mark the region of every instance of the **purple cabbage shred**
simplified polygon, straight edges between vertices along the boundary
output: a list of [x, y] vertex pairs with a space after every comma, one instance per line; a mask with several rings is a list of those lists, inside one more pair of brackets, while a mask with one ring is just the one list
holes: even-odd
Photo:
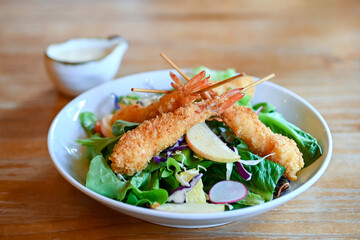
[[115, 93], [114, 93], [111, 94], [114, 96], [114, 105], [116, 110], [119, 110], [120, 108], [119, 104], [118, 106], [119, 98]]
[[238, 153], [238, 149], [236, 147], [232, 146], [230, 146], [230, 149], [236, 153], [237, 155]]
[[168, 158], [161, 157], [159, 156], [155, 156], [154, 159], [155, 162], [158, 163], [162, 162], [166, 162]]
[[261, 106], [257, 109], [256, 113], [258, 117], [260, 113], [263, 108], [263, 106]]
[[167, 150], [167, 151], [176, 152], [174, 151], [182, 150], [188, 147], [187, 145], [183, 145], [181, 146], [173, 147]]
[[246, 170], [241, 162], [237, 162], [234, 164], [236, 164], [239, 175], [246, 181], [249, 181], [251, 178], [252, 174], [250, 173]]
[[173, 146], [162, 151], [161, 154], [166, 154], [166, 157], [155, 156], [154, 159], [155, 162], [158, 163], [162, 162], [166, 162], [169, 157], [171, 157], [174, 152], [188, 148], [188, 146], [186, 145], [180, 145], [183, 143], [184, 139], [184, 137], [182, 137], [177, 140], [177, 141]]
[[181, 186], [172, 192], [168, 199], [168, 202], [180, 203], [184, 203], [186, 199], [185, 193], [190, 191], [199, 181], [203, 175], [204, 174], [200, 173], [192, 178], [189, 183], [191, 185], [189, 186]]

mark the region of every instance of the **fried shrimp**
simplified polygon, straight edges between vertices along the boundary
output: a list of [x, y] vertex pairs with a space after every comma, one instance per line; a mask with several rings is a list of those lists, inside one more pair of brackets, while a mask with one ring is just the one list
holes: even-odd
[[191, 103], [179, 108], [173, 112], [163, 113], [150, 120], [146, 120], [136, 128], [125, 133], [120, 139], [116, 145], [110, 159], [112, 162], [111, 167], [113, 171], [117, 173], [131, 175], [144, 169], [152, 158], [157, 155], [166, 148], [171, 146], [193, 126], [204, 121], [211, 116], [219, 114], [239, 100], [245, 95], [239, 89], [235, 89], [226, 93], [219, 97], [195, 103]]
[[146, 120], [151, 119], [160, 114], [174, 111], [178, 108], [184, 106], [189, 103], [195, 100], [199, 95], [194, 93], [202, 89], [211, 85], [209, 82], [209, 77], [205, 78], [205, 71], [202, 71], [191, 79], [190, 81], [183, 85], [181, 81], [174, 77], [176, 75], [170, 72], [170, 76], [175, 80], [171, 84], [176, 90], [170, 93], [164, 95], [157, 101], [145, 107], [138, 104], [128, 105], [120, 105], [120, 110], [115, 112], [111, 122], [111, 126], [116, 120], [121, 120], [140, 123]]
[[301, 154], [294, 140], [288, 138], [282, 135], [273, 133], [270, 128], [266, 127], [258, 118], [256, 114], [252, 109], [242, 106], [235, 105], [225, 111], [220, 115], [223, 121], [240, 139], [244, 140], [249, 147], [251, 151], [260, 156], [263, 157], [269, 154], [274, 153], [275, 154], [266, 158], [277, 163], [278, 163], [286, 168], [284, 174], [288, 179], [293, 180], [297, 179], [296, 173], [305, 165]]
[[[272, 153], [274, 154], [266, 158], [272, 161], [278, 163], [286, 168], [284, 173], [287, 178], [291, 180], [296, 180], [297, 178], [296, 174], [304, 165], [304, 161], [300, 152], [294, 140], [290, 139], [283, 135], [274, 133], [259, 120], [258, 117], [254, 111], [248, 107], [235, 105], [231, 107], [218, 116], [234, 133], [248, 145], [251, 151], [260, 156], [263, 157]], [[223, 90], [217, 88], [209, 91], [208, 94], [213, 97]], [[208, 100], [208, 97], [204, 98]]]

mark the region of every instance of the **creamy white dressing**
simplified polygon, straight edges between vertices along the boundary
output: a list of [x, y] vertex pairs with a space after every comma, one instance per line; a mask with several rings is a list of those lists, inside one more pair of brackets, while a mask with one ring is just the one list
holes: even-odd
[[78, 48], [80, 49], [76, 49], [59, 51], [54, 58], [59, 61], [68, 62], [82, 62], [94, 60], [102, 58], [106, 56], [112, 49], [110, 48]]

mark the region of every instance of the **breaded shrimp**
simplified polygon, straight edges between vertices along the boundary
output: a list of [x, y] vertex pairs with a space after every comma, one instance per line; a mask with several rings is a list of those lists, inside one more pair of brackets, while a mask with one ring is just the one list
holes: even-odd
[[245, 95], [238, 89], [234, 89], [226, 93], [219, 97], [195, 103], [191, 103], [172, 112], [165, 113], [161, 114], [150, 120], [146, 120], [136, 128], [127, 132], [123, 135], [115, 146], [112, 155], [109, 157], [112, 162], [111, 167], [114, 172], [122, 174], [132, 175], [144, 169], [152, 158], [157, 155], [163, 150], [171, 146], [193, 126], [204, 121], [210, 116], [219, 114], [239, 100]]
[[249, 147], [251, 151], [260, 156], [263, 157], [269, 154], [274, 153], [275, 154], [266, 158], [277, 163], [278, 163], [286, 168], [284, 173], [287, 178], [291, 180], [296, 180], [297, 178], [296, 173], [305, 165], [301, 154], [294, 140], [288, 138], [282, 135], [273, 133], [270, 128], [266, 127], [258, 118], [256, 114], [252, 109], [242, 106], [234, 105], [220, 115], [223, 121], [240, 139], [244, 140]]
[[[304, 166], [304, 161], [300, 152], [294, 140], [290, 139], [283, 135], [274, 133], [259, 120], [257, 115], [249, 107], [234, 105], [218, 116], [227, 126], [231, 128], [234, 133], [247, 144], [252, 152], [262, 157], [273, 153], [275, 154], [266, 158], [272, 161], [278, 163], [286, 168], [284, 175], [292, 181], [297, 179], [296, 173]], [[212, 97], [217, 96], [222, 90], [218, 88], [215, 88], [206, 93]], [[205, 99], [209, 99], [209, 97], [205, 97]]]
[[[202, 71], [194, 77], [188, 82], [184, 86], [180, 80], [171, 83], [172, 86], [176, 88], [176, 90], [170, 93], [164, 95], [157, 101], [145, 107], [138, 104], [128, 105], [120, 105], [120, 110], [115, 112], [111, 122], [111, 126], [116, 120], [122, 119], [121, 120], [140, 123], [146, 120], [153, 118], [159, 114], [173, 111], [180, 107], [185, 105], [195, 100], [200, 94], [194, 94], [195, 92], [200, 90], [211, 85], [209, 82], [209, 77], [205, 78], [205, 71]], [[174, 79], [174, 74], [170, 72], [170, 76]]]

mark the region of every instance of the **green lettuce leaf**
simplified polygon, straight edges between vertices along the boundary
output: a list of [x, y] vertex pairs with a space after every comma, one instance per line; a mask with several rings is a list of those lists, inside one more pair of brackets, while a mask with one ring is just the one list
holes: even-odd
[[130, 105], [135, 103], [141, 99], [141, 96], [135, 93], [131, 93], [129, 94], [124, 96], [120, 96], [118, 100], [118, 102], [119, 104]]
[[295, 141], [300, 151], [303, 155], [304, 163], [305, 163], [304, 168], [310, 165], [317, 159], [322, 155], [322, 150], [316, 139], [293, 124], [289, 122], [279, 113], [275, 112], [263, 113], [261, 112], [259, 115], [259, 120], [269, 127], [273, 132], [278, 133], [287, 137]]
[[[105, 160], [102, 155], [98, 155], [91, 161], [86, 181], [86, 187], [98, 193], [107, 197], [130, 203], [131, 204], [143, 206], [147, 204], [153, 204], [156, 202], [162, 204], [166, 202], [168, 197], [167, 191], [163, 189], [159, 189], [157, 184], [152, 177], [150, 173], [145, 172], [141, 172], [132, 177], [129, 181], [125, 182], [120, 180], [111, 169]], [[148, 189], [153, 186], [157, 189]]]
[[171, 193], [180, 186], [180, 184], [177, 180], [174, 175], [170, 175], [166, 177], [161, 177], [160, 184], [160, 188], [165, 189], [166, 189], [168, 193]]
[[98, 118], [94, 113], [90, 112], [81, 112], [79, 116], [79, 120], [82, 126], [86, 132], [88, 136], [91, 136], [96, 132], [94, 131], [96, 122], [98, 119]]
[[247, 196], [243, 199], [235, 203], [240, 204], [242, 204], [248, 206], [258, 205], [263, 203], [266, 201], [260, 195], [253, 193], [249, 191], [248, 190]]
[[138, 173], [137, 173], [129, 180], [132, 186], [136, 187], [137, 188], [141, 188], [149, 181], [151, 177], [151, 173], [143, 171], [142, 171]]
[[101, 154], [92, 159], [87, 176], [86, 183], [86, 187], [100, 194], [110, 198], [116, 199], [119, 195], [119, 191], [125, 187], [126, 183], [121, 181], [117, 178], [115, 174], [110, 168]]
[[[244, 181], [241, 177], [237, 172], [238, 171], [233, 171], [231, 176], [234, 180], [241, 181], [250, 191], [259, 195], [267, 201], [271, 200], [273, 198], [273, 194], [276, 186], [279, 180], [283, 174], [286, 169], [282, 166], [274, 162], [265, 159], [256, 165], [243, 165], [248, 172], [253, 173], [250, 181]], [[240, 155], [242, 160], [257, 160], [262, 158], [254, 154], [249, 151], [245, 151], [238, 148], [239, 155]]]
[[121, 136], [126, 132], [137, 127], [141, 123], [137, 123], [129, 122], [121, 120], [116, 120], [118, 121], [115, 121], [112, 127], [112, 132], [114, 136]]
[[245, 94], [242, 99], [241, 99], [236, 103], [241, 106], [246, 106], [250, 108], [252, 107], [252, 96], [248, 94]]
[[[114, 146], [120, 138], [125, 132], [137, 127], [140, 123], [135, 123], [118, 120], [113, 124], [112, 129], [114, 136], [110, 138], [102, 137], [97, 133], [94, 132], [92, 128], [95, 124], [97, 117], [92, 113], [88, 112], [84, 112], [79, 115], [83, 117], [79, 118], [82, 122], [81, 123], [86, 131], [87, 131], [90, 137], [86, 139], [78, 139], [77, 142], [82, 144], [82, 145], [87, 147], [87, 151], [86, 156], [89, 160], [100, 154], [103, 154], [106, 160], [112, 154]], [[91, 125], [91, 118], [93, 123]]]
[[161, 180], [160, 174], [161, 176], [160, 171], [157, 171], [150, 174], [150, 178], [143, 184], [142, 189], [142, 190], [146, 190], [146, 191], [150, 190], [159, 189], [160, 187], [160, 178]]
[[230, 204], [233, 206], [233, 210], [243, 208], [250, 206], [258, 205], [263, 203], [266, 201], [260, 195], [253, 193], [249, 191], [248, 190], [247, 196], [243, 199], [237, 202]]
[[126, 203], [138, 206], [146, 206], [154, 204], [156, 202], [162, 204], [166, 202], [168, 198], [168, 195], [166, 191], [162, 189], [158, 189], [147, 191], [142, 191], [136, 188], [132, 188], [132, 189], [131, 193], [130, 191], [126, 200]]
[[173, 191], [179, 187], [179, 183], [174, 176], [175, 172], [180, 172], [181, 170], [179, 162], [174, 159], [175, 158], [170, 157], [167, 162], [161, 162], [157, 163], [153, 160], [151, 160], [147, 166], [143, 171], [151, 173], [152, 179], [149, 183], [149, 184], [153, 184], [153, 189], [161, 188], [166, 190], [169, 193], [173, 192]]
[[163, 167], [167, 165], [166, 164], [165, 162], [160, 162], [158, 163], [153, 160], [151, 160], [143, 171], [149, 172], [151, 173], [158, 170]]
[[178, 161], [171, 157], [169, 157], [166, 162], [166, 168], [163, 168], [162, 171], [161, 177], [164, 178], [170, 177], [168, 176], [175, 174], [173, 173], [179, 172], [181, 171], [181, 167]]
[[[120, 137], [120, 136], [109, 138], [102, 137], [98, 135], [93, 135], [93, 136], [87, 139], [78, 139], [77, 142], [87, 147], [86, 157], [89, 159], [93, 159], [93, 158], [98, 155], [103, 153], [101, 152], [110, 145], [115, 144]], [[112, 151], [112, 147], [111, 150], [109, 148], [108, 151]]]
[[257, 110], [261, 107], [262, 107], [261, 112], [262, 113], [268, 113], [273, 112], [277, 109], [276, 108], [275, 106], [271, 104], [266, 102], [262, 102], [262, 103], [255, 104], [252, 108], [256, 111]]
[[217, 81], [225, 80], [226, 79], [232, 77], [236, 75], [236, 73], [235, 69], [231, 68], [228, 69], [224, 71], [218, 70], [212, 70], [204, 66], [198, 66], [194, 68], [193, 67], [193, 72], [194, 76], [201, 72], [201, 71], [205, 70], [207, 74], [206, 76], [209, 76], [210, 74], [210, 80]]

